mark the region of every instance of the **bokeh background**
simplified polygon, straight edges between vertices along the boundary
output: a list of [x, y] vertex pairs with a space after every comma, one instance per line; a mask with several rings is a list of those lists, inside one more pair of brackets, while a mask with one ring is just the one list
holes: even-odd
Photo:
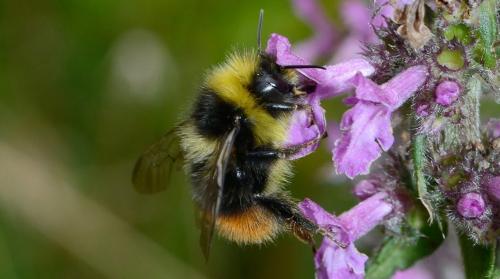
[[[178, 121], [188, 110], [206, 69], [223, 60], [232, 49], [255, 47], [258, 11], [262, 7], [266, 12], [263, 34], [265, 39], [270, 32], [282, 33], [294, 41], [304, 40], [312, 31], [295, 16], [290, 1], [176, 0], [76, 0], [6, 0], [0, 2], [0, 278], [311, 278], [314, 272], [311, 249], [289, 236], [282, 236], [275, 243], [257, 247], [241, 247], [216, 238], [210, 261], [205, 263], [198, 245], [198, 236], [187, 178], [180, 172], [174, 174], [168, 191], [150, 196], [134, 193], [130, 180], [133, 164], [138, 155]], [[296, 198], [311, 197], [333, 212], [341, 212], [355, 203], [346, 180], [329, 175], [333, 172], [326, 146], [317, 152], [296, 162], [296, 175], [289, 187]], [[345, 108], [338, 99], [325, 104], [330, 118], [338, 120]], [[322, 1], [330, 20], [338, 23], [338, 1]], [[495, 106], [485, 103], [486, 114], [493, 114]]]

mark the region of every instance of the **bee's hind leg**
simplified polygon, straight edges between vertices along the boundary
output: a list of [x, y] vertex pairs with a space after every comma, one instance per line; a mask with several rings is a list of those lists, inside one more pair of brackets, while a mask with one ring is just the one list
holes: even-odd
[[311, 245], [314, 252], [315, 246], [314, 236], [319, 229], [316, 225], [304, 217], [295, 203], [285, 194], [275, 194], [268, 196], [262, 196], [260, 195], [256, 197], [258, 203], [265, 208], [272, 212], [274, 216], [282, 220], [287, 230], [294, 234], [296, 238], [305, 243]]

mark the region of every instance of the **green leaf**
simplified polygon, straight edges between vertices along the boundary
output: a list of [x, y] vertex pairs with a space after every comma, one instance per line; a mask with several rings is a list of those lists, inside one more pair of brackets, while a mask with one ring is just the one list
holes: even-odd
[[471, 34], [470, 27], [462, 23], [460, 24], [452, 25], [447, 28], [444, 33], [445, 38], [449, 41], [456, 38], [458, 41], [465, 45], [467, 45], [471, 43], [473, 38]]
[[438, 54], [437, 59], [437, 60], [440, 65], [445, 67], [451, 70], [459, 70], [463, 68], [465, 64], [464, 55], [462, 51], [458, 50], [444, 49]]
[[484, 43], [486, 47], [491, 47], [496, 40], [497, 33], [496, 14], [497, 9], [496, 8], [496, 0], [486, 0], [480, 5], [479, 18], [479, 24], [480, 22], [479, 30], [479, 34]]
[[390, 278], [398, 270], [403, 270], [410, 267], [419, 260], [431, 254], [441, 245], [444, 240], [441, 230], [436, 222], [430, 225], [425, 221], [423, 214], [421, 214], [417, 223], [423, 226], [414, 237], [416, 238], [411, 240], [400, 237], [394, 236], [386, 238], [380, 250], [370, 260], [366, 272], [366, 279], [381, 279]]
[[496, 0], [486, 0], [479, 6], [479, 28], [478, 33], [479, 37], [479, 41], [476, 46], [474, 51], [475, 55], [474, 59], [481, 63], [486, 67], [490, 68], [494, 68], [496, 65], [496, 52], [493, 46], [496, 41], [497, 35], [497, 20], [496, 16], [497, 6]]
[[434, 218], [434, 209], [430, 200], [427, 182], [425, 178], [424, 172], [425, 160], [425, 149], [426, 137], [423, 135], [415, 135], [412, 142], [412, 156], [414, 167], [414, 179], [417, 190], [419, 200], [420, 200], [428, 212], [429, 218], [430, 223], [432, 223]]
[[464, 264], [466, 276], [467, 279], [491, 279], [495, 278], [495, 265], [496, 247], [496, 243], [487, 246], [483, 245], [476, 245], [469, 239], [465, 236], [461, 235], [460, 238], [460, 244], [462, 252], [462, 256]]

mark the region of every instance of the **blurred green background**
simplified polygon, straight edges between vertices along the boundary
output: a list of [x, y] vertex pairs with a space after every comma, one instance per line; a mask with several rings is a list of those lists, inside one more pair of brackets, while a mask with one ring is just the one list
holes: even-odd
[[[253, 48], [256, 44], [256, 27], [259, 8], [265, 8], [264, 36], [276, 31], [295, 41], [303, 40], [311, 34], [307, 26], [294, 16], [290, 1], [262, 1], [144, 0], [140, 1], [94, 0], [79, 1], [59, 0], [32, 1], [7, 0], [0, 3], [0, 278], [312, 278], [314, 269], [311, 249], [289, 236], [282, 236], [275, 243], [257, 247], [240, 247], [219, 239], [215, 240], [210, 261], [205, 263], [198, 245], [198, 235], [187, 180], [182, 173], [175, 173], [168, 191], [152, 196], [134, 193], [130, 180], [133, 163], [141, 152], [175, 124], [188, 109], [206, 69], [224, 59], [228, 52], [236, 48]], [[296, 176], [289, 187], [296, 198], [311, 197], [329, 210], [340, 212], [355, 204], [347, 184], [328, 175], [332, 171], [329, 152], [324, 149], [296, 162]], [[338, 119], [345, 108], [336, 100], [327, 105], [330, 117]], [[323, 1], [329, 15], [336, 21], [336, 1]]]

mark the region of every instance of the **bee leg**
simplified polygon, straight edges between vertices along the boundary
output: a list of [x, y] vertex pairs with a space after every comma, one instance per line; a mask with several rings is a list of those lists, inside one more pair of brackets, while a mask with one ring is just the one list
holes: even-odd
[[264, 104], [264, 106], [267, 110], [272, 111], [283, 112], [287, 112], [299, 110], [309, 110], [311, 109], [310, 105], [306, 104], [296, 104], [283, 102], [281, 103], [268, 103]]
[[321, 136], [321, 137], [316, 138], [301, 144], [290, 146], [280, 149], [280, 153], [282, 154], [282, 158], [288, 159], [294, 156], [303, 150], [303, 149], [316, 144], [325, 136]]
[[267, 148], [265, 149], [256, 149], [249, 151], [245, 154], [250, 158], [271, 159], [288, 159], [292, 157], [305, 148], [315, 144], [319, 142], [322, 138], [317, 138], [301, 144], [278, 149]]
[[285, 148], [287, 149], [276, 150], [278, 149], [268, 149], [254, 150], [247, 152], [247, 158], [252, 158], [267, 159], [271, 160], [278, 159], [287, 159], [291, 157], [295, 154], [301, 150], [295, 148], [291, 149]]
[[296, 236], [300, 240], [305, 243], [311, 245], [315, 250], [314, 234], [319, 231], [318, 227], [303, 216], [295, 203], [290, 200], [290, 198], [284, 195], [262, 196], [258, 195], [256, 198], [257, 202], [272, 212], [277, 217], [284, 221], [288, 230]]

